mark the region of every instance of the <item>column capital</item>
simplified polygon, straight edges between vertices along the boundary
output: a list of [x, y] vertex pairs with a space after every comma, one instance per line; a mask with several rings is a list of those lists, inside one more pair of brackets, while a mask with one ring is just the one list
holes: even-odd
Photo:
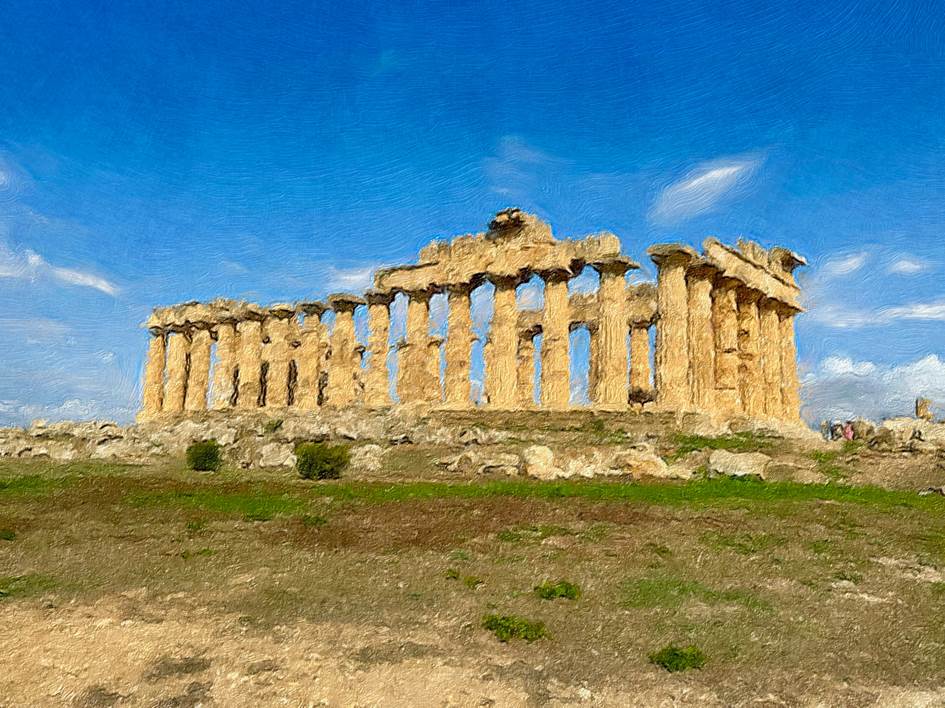
[[505, 287], [514, 288], [528, 280], [520, 274], [515, 275], [495, 274], [489, 273], [486, 278], [496, 287], [502, 286]]
[[574, 277], [574, 273], [572, 269], [564, 266], [555, 266], [541, 269], [534, 271], [546, 282], [558, 282], [567, 281]]
[[360, 296], [348, 293], [335, 293], [329, 295], [327, 299], [329, 304], [330, 308], [336, 312], [353, 312], [358, 306], [366, 304], [365, 299]]
[[297, 310], [295, 306], [287, 303], [277, 303], [269, 306], [266, 311], [269, 316], [279, 319], [289, 319], [297, 313]]
[[448, 294], [469, 295], [475, 287], [474, 283], [470, 282], [458, 282], [456, 283], [450, 283], [445, 286], [445, 289]]
[[737, 298], [739, 302], [748, 303], [758, 303], [764, 296], [762, 292], [746, 287], [740, 287], [737, 291]]
[[379, 290], [375, 289], [366, 290], [364, 297], [368, 305], [390, 305], [394, 297], [394, 293], [390, 291]]
[[699, 280], [712, 280], [719, 271], [718, 268], [704, 260], [700, 259], [692, 262], [687, 271], [687, 277]]
[[693, 260], [698, 258], [696, 251], [690, 247], [680, 243], [669, 243], [667, 244], [657, 244], [647, 249], [647, 253], [654, 262], [660, 267], [667, 266], [688, 266]]
[[398, 291], [406, 295], [410, 300], [419, 301], [429, 301], [433, 295], [437, 293], [437, 289], [430, 287], [419, 289], [402, 289]]
[[601, 274], [610, 274], [622, 276], [630, 270], [639, 269], [639, 264], [625, 256], [615, 256], [609, 258], [593, 261], [588, 264], [594, 267]]
[[302, 301], [297, 304], [297, 308], [307, 316], [313, 316], [320, 318], [329, 308], [327, 304], [321, 301]]

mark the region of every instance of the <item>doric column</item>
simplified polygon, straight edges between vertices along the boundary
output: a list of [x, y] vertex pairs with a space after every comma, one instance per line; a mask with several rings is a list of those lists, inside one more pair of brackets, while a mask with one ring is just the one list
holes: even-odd
[[570, 311], [567, 284], [572, 272], [564, 269], [558, 269], [539, 273], [544, 280], [544, 307], [542, 315], [541, 374], [541, 407], [553, 410], [567, 409], [569, 403], [570, 385], [569, 339], [570, 331]]
[[661, 409], [679, 411], [690, 408], [688, 321], [688, 294], [686, 280], [686, 269], [696, 255], [690, 248], [676, 244], [652, 246], [648, 252], [658, 268], [657, 291], [657, 311], [655, 364], [656, 403]]
[[534, 331], [527, 331], [520, 336], [518, 342], [517, 365], [517, 398], [518, 406], [522, 408], [530, 408], [534, 406], [535, 352]]
[[508, 410], [516, 408], [516, 373], [517, 341], [516, 328], [517, 322], [516, 287], [520, 281], [516, 278], [491, 276], [495, 288], [494, 307], [487, 345], [486, 359], [485, 384], [490, 408]]
[[738, 312], [739, 374], [740, 395], [745, 415], [756, 418], [764, 415], [764, 382], [760, 359], [760, 324], [758, 302], [761, 294], [757, 291], [740, 287], [737, 294]]
[[707, 265], [697, 265], [690, 268], [687, 274], [688, 303], [688, 333], [690, 357], [690, 382], [692, 402], [696, 409], [706, 413], [715, 412], [716, 408], [714, 397], [715, 389], [715, 340], [712, 319], [712, 280], [717, 270]]
[[599, 390], [598, 386], [600, 379], [600, 344], [599, 327], [597, 322], [588, 323], [587, 329], [589, 338], [588, 385], [588, 401], [593, 405], [597, 403]]
[[628, 404], [627, 299], [625, 273], [636, 266], [629, 258], [615, 257], [593, 264], [600, 274], [600, 283], [597, 296], [599, 307], [597, 336], [599, 340], [596, 348], [598, 356], [598, 377], [595, 403], [600, 407], [615, 409], [625, 408]]
[[430, 400], [432, 383], [429, 379], [429, 303], [433, 293], [429, 290], [407, 291], [406, 339], [398, 348], [398, 372], [397, 391], [401, 403], [415, 403]]
[[169, 413], [179, 413], [183, 411], [185, 399], [188, 374], [188, 358], [190, 343], [187, 333], [178, 327], [170, 333], [167, 348], [167, 382], [163, 407], [163, 411]]
[[297, 381], [295, 406], [301, 410], [315, 410], [319, 405], [319, 382], [328, 345], [325, 325], [321, 321], [321, 316], [328, 309], [322, 302], [313, 301], [301, 303], [300, 308], [305, 315], [300, 334], [300, 345], [297, 351]]
[[459, 284], [447, 286], [448, 299], [447, 339], [445, 345], [445, 355], [446, 363], [444, 389], [445, 402], [448, 407], [462, 409], [472, 407], [470, 373], [471, 348], [474, 337], [471, 320], [470, 303], [471, 284]]
[[238, 408], [245, 410], [255, 409], [259, 406], [261, 391], [262, 339], [262, 320], [263, 316], [261, 312], [250, 312], [245, 315], [246, 319], [241, 320], [236, 326], [239, 344], [238, 361], [239, 361], [237, 403]]
[[212, 409], [219, 410], [229, 408], [232, 404], [236, 392], [234, 388], [236, 372], [238, 368], [238, 340], [235, 323], [231, 320], [218, 323], [216, 329], [217, 348], [212, 389], [213, 393]]
[[328, 382], [326, 392], [327, 404], [333, 407], [342, 407], [350, 405], [356, 401], [357, 393], [357, 383], [360, 358], [354, 324], [354, 310], [365, 303], [364, 299], [351, 294], [334, 294], [327, 299], [336, 316], [331, 336], [331, 354], [328, 371]]
[[391, 402], [389, 391], [389, 377], [387, 365], [387, 359], [389, 348], [390, 316], [389, 307], [393, 297], [390, 293], [378, 291], [370, 291], [366, 294], [370, 329], [368, 346], [370, 357], [365, 379], [364, 404], [369, 407], [378, 408], [389, 406]]
[[651, 373], [649, 329], [647, 325], [642, 325], [634, 323], [630, 331], [630, 391], [636, 395], [647, 394], [652, 390]]
[[728, 417], [735, 416], [742, 411], [739, 383], [738, 320], [737, 290], [740, 281], [729, 278], [718, 278], [713, 291], [712, 313], [715, 342], [715, 393], [716, 405], [721, 415]]
[[212, 336], [209, 327], [203, 325], [192, 331], [191, 337], [190, 360], [186, 391], [185, 410], [194, 412], [206, 410], [209, 382]]
[[280, 409], [288, 406], [288, 392], [290, 361], [292, 357], [291, 344], [291, 318], [295, 316], [295, 308], [287, 304], [272, 305], [268, 311], [268, 316], [265, 322], [265, 334], [269, 341], [267, 348], [268, 369], [265, 404], [267, 408]]
[[141, 418], [146, 419], [156, 416], [161, 413], [164, 396], [164, 381], [166, 346], [166, 334], [164, 330], [156, 327], [150, 329], [150, 339], [144, 377]]
[[786, 309], [780, 313], [781, 378], [781, 391], [784, 419], [790, 421], [800, 421], [800, 389], [797, 366], [797, 355], [794, 324], [795, 311]]
[[771, 299], [766, 298], [760, 301], [759, 309], [760, 323], [760, 360], [764, 385], [763, 390], [763, 403], [764, 413], [768, 418], [781, 419], [785, 416], [781, 390], [782, 382], [781, 358], [782, 352], [780, 322], [777, 309], [778, 303]]

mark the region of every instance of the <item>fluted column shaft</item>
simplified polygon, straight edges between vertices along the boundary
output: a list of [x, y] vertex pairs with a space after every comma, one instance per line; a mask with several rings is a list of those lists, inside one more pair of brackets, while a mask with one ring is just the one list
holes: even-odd
[[596, 403], [600, 407], [616, 409], [625, 408], [628, 402], [627, 299], [625, 274], [630, 267], [625, 260], [616, 260], [595, 264], [600, 274], [600, 283], [598, 292], [599, 320], [597, 335], [598, 375]]
[[390, 317], [389, 307], [392, 297], [385, 293], [369, 293], [367, 297], [370, 332], [368, 344], [370, 358], [365, 380], [364, 402], [366, 406], [377, 408], [389, 406], [391, 402], [389, 390], [389, 378], [387, 364], [387, 358], [389, 349]]
[[528, 334], [519, 338], [517, 361], [517, 399], [519, 407], [528, 408], [534, 405], [535, 352], [534, 338]]
[[328, 346], [326, 329], [320, 318], [324, 311], [322, 306], [304, 308], [305, 316], [300, 334], [300, 344], [297, 354], [297, 381], [295, 406], [301, 410], [315, 410], [319, 404], [319, 383], [326, 351]]
[[601, 363], [600, 344], [600, 336], [598, 324], [594, 323], [587, 327], [589, 342], [588, 383], [588, 400], [593, 405], [598, 402]]
[[659, 269], [657, 284], [658, 318], [656, 328], [655, 376], [657, 405], [662, 409], [678, 411], [688, 409], [690, 405], [689, 376], [688, 293], [686, 281], [686, 270], [692, 256], [682, 250], [654, 256]]
[[238, 355], [239, 365], [237, 402], [238, 408], [246, 410], [258, 408], [261, 390], [262, 340], [262, 323], [255, 319], [247, 319], [239, 322], [237, 326], [239, 345], [239, 351]]
[[188, 373], [188, 358], [190, 343], [187, 334], [181, 331], [175, 331], [169, 337], [167, 359], [167, 365], [168, 375], [163, 408], [163, 412], [174, 413], [179, 413], [184, 410]]
[[712, 318], [712, 279], [715, 270], [705, 267], [696, 267], [689, 270], [687, 277], [687, 284], [689, 300], [688, 325], [688, 334], [690, 353], [690, 382], [692, 402], [696, 409], [705, 412], [713, 412], [715, 408], [715, 341]]
[[649, 331], [647, 326], [634, 325], [630, 331], [630, 388], [632, 392], [637, 393], [649, 392], [652, 388], [651, 377], [650, 344]]
[[721, 415], [728, 417], [734, 416], [742, 411], [741, 399], [739, 387], [739, 336], [737, 290], [739, 283], [735, 279], [724, 278], [717, 280], [713, 294], [712, 312], [715, 340], [715, 393], [716, 405]]
[[769, 299], [765, 299], [760, 302], [759, 310], [760, 320], [760, 357], [764, 386], [763, 390], [764, 414], [769, 418], [781, 420], [784, 416], [784, 407], [782, 401], [782, 366], [781, 362], [782, 350], [780, 324], [776, 301]]
[[490, 407], [500, 409], [514, 409], [516, 401], [516, 374], [517, 342], [516, 329], [517, 321], [516, 288], [518, 281], [512, 278], [494, 278], [495, 291], [493, 316], [490, 327], [485, 376], [486, 390]]
[[447, 336], [445, 347], [446, 368], [445, 372], [444, 393], [446, 405], [452, 408], [468, 408], [472, 406], [470, 372], [471, 350], [473, 338], [470, 304], [471, 285], [465, 284], [448, 288], [448, 303]]
[[290, 340], [291, 330], [290, 313], [280, 312], [266, 319], [265, 330], [269, 340], [267, 355], [268, 365], [265, 407], [275, 409], [288, 407], [288, 383], [291, 354]]
[[742, 287], [738, 293], [738, 331], [739, 353], [739, 375], [740, 395], [745, 415], [758, 418], [764, 414], [764, 382], [760, 358], [760, 322], [758, 304], [760, 293]]
[[207, 400], [209, 383], [212, 337], [209, 329], [200, 328], [193, 331], [190, 350], [190, 361], [186, 391], [185, 410], [190, 411], [202, 411], [207, 409]]
[[570, 371], [569, 350], [570, 318], [567, 282], [570, 274], [565, 271], [552, 271], [541, 275], [545, 281], [544, 294], [544, 307], [542, 315], [541, 370], [541, 406], [547, 409], [558, 410], [567, 408], [570, 394]]
[[150, 338], [145, 371], [142, 398], [142, 418], [147, 418], [155, 416], [161, 412], [164, 398], [164, 380], [166, 349], [166, 333], [162, 330], [153, 329], [150, 333]]
[[327, 404], [333, 407], [342, 407], [354, 403], [357, 395], [357, 372], [360, 357], [356, 351], [357, 344], [354, 323], [354, 312], [356, 305], [344, 302], [332, 305], [336, 314], [331, 336], [331, 356], [329, 360], [328, 381], [326, 392]]
[[234, 396], [234, 378], [238, 365], [238, 342], [235, 323], [231, 322], [222, 322], [216, 326], [217, 343], [213, 382], [213, 395], [212, 408], [218, 410], [226, 409], [230, 406]]
[[398, 393], [401, 403], [415, 403], [429, 400], [430, 395], [429, 387], [433, 384], [429, 379], [429, 304], [432, 293], [428, 291], [408, 291], [405, 344], [398, 350]]
[[800, 421], [800, 387], [797, 366], [797, 353], [795, 336], [794, 321], [795, 312], [789, 311], [781, 313], [780, 320], [781, 370], [781, 391], [783, 407], [783, 416], [786, 421]]

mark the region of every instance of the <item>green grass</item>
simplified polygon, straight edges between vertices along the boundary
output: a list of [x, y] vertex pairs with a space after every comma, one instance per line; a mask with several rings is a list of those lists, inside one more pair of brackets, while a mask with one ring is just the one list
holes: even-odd
[[58, 584], [52, 577], [39, 574], [26, 574], [28, 575], [0, 577], [0, 600], [14, 597], [34, 595], [53, 588]]
[[56, 477], [41, 475], [21, 475], [5, 478], [0, 478], [0, 498], [19, 496], [40, 496], [49, 494], [69, 486], [75, 482], [77, 478], [71, 477]]
[[677, 672], [692, 669], [701, 669], [707, 661], [707, 657], [698, 647], [691, 645], [684, 647], [678, 647], [674, 645], [667, 645], [660, 650], [649, 655], [650, 662], [670, 672]]
[[191, 509], [228, 515], [240, 516], [247, 521], [266, 521], [280, 515], [285, 516], [299, 514], [304, 510], [305, 502], [300, 498], [285, 494], [277, 494], [262, 491], [254, 492], [240, 492], [220, 490], [209, 488], [195, 488], [182, 490], [134, 493], [127, 497], [127, 502], [136, 507], [149, 507]]
[[540, 541], [550, 537], [572, 535], [573, 532], [564, 527], [553, 525], [528, 525], [502, 530], [497, 533], [497, 539], [504, 542], [516, 543], [534, 541]]
[[705, 449], [716, 450], [725, 450], [735, 452], [754, 452], [769, 449], [772, 445], [772, 439], [748, 432], [730, 435], [713, 437], [678, 433], [673, 438], [674, 451], [669, 460], [674, 461], [692, 452]]
[[709, 604], [738, 604], [750, 609], [768, 609], [769, 605], [749, 592], [738, 589], [716, 590], [696, 581], [686, 580], [675, 576], [662, 574], [640, 578], [623, 583], [621, 587], [622, 605], [632, 608], [649, 608], [676, 609], [688, 600], [693, 599]]
[[13, 541], [16, 537], [16, 533], [12, 529], [4, 528], [0, 528], [0, 540], [5, 541]]
[[471, 589], [475, 589], [485, 583], [482, 579], [475, 576], [465, 576], [463, 579], [463, 583], [467, 588]]
[[579, 586], [566, 580], [560, 580], [556, 582], [546, 581], [536, 586], [533, 591], [542, 599], [549, 600], [562, 598], [563, 599], [576, 600], [580, 598], [581, 592]]
[[529, 642], [548, 637], [549, 635], [543, 622], [530, 620], [514, 615], [504, 615], [490, 614], [483, 617], [482, 622], [482, 627], [494, 633], [501, 642], [507, 642], [513, 639], [522, 639]]

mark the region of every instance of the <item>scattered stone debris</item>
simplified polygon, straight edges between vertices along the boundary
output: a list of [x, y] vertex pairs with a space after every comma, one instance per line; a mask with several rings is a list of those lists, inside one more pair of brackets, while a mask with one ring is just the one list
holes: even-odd
[[760, 453], [733, 453], [723, 450], [713, 450], [709, 457], [708, 468], [710, 476], [725, 476], [737, 478], [753, 477], [762, 480], [766, 479], [766, 469], [771, 460], [770, 456]]

